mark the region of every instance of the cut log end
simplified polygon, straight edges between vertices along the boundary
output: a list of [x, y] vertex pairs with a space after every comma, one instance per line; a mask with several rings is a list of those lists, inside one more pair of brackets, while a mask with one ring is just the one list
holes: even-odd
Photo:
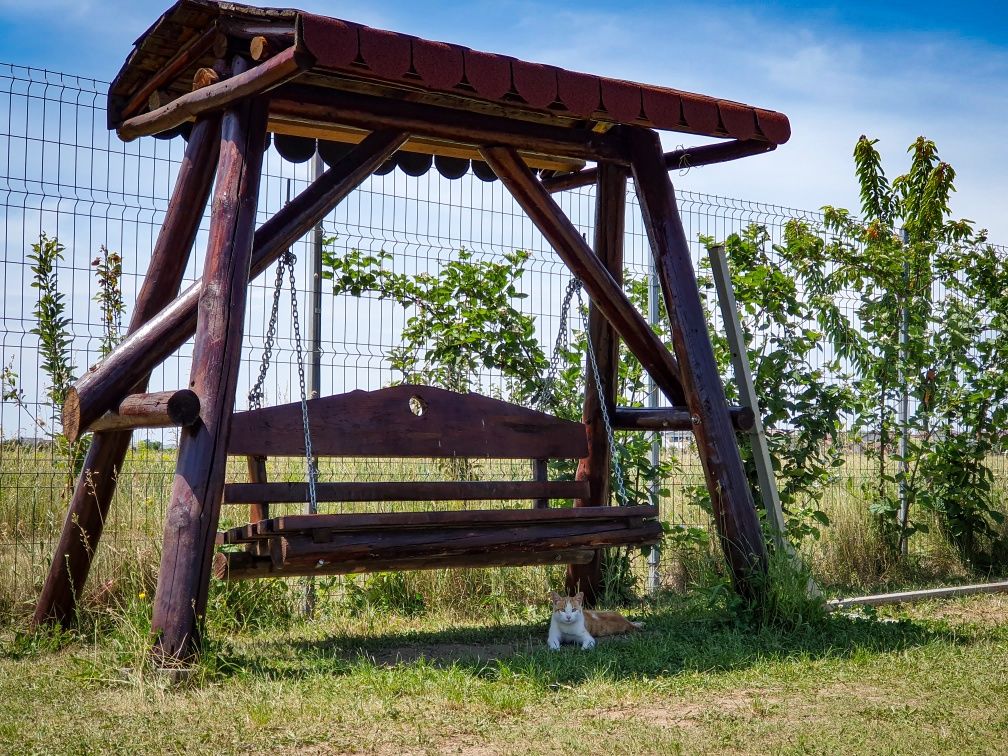
[[62, 422], [63, 432], [66, 438], [72, 443], [76, 442], [79, 439], [81, 430], [80, 423], [80, 400], [79, 395], [76, 389], [72, 387], [68, 390], [64, 403], [62, 411]]
[[173, 393], [167, 402], [168, 415], [175, 424], [185, 427], [195, 424], [199, 418], [201, 406], [199, 397], [195, 392], [189, 389], [183, 389]]
[[250, 54], [253, 60], [259, 62], [269, 57], [275, 52], [269, 40], [264, 36], [260, 35], [252, 38], [250, 42]]
[[201, 67], [196, 72], [193, 78], [192, 89], [195, 91], [207, 87], [220, 81], [220, 74], [214, 68], [206, 67]]

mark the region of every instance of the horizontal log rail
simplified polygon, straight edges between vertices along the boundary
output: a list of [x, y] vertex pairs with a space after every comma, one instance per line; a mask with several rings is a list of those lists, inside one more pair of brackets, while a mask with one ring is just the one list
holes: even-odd
[[150, 98], [160, 87], [173, 79], [201, 58], [214, 47], [221, 32], [215, 24], [178, 51], [164, 66], [148, 78], [121, 110], [120, 118], [126, 119], [131, 117], [147, 104]]
[[603, 134], [580, 128], [570, 128], [398, 99], [290, 84], [275, 90], [271, 96], [270, 117], [309, 124], [331, 124], [368, 129], [381, 128], [400, 129], [412, 135], [477, 146], [491, 144], [508, 146], [520, 151], [585, 160], [602, 160], [627, 165], [628, 159], [619, 134]]
[[132, 394], [122, 400], [115, 411], [107, 413], [86, 428], [79, 427], [74, 421], [80, 417], [79, 412], [71, 411], [67, 413], [70, 423], [64, 423], [64, 433], [71, 442], [76, 441], [84, 432], [91, 431], [97, 432], [146, 428], [187, 427], [194, 424], [200, 418], [200, 400], [196, 393], [188, 389], [183, 390]]
[[[84, 374], [70, 390], [64, 408], [64, 422], [76, 423], [78, 427], [87, 427], [124, 398], [140, 380], [195, 334], [197, 309], [202, 292], [202, 283], [197, 281], [159, 313], [127, 337], [108, 355]], [[381, 131], [373, 133], [257, 229], [254, 238], [249, 279], [254, 279], [275, 261], [282, 253], [311, 229], [404, 143], [407, 137], [406, 133]], [[68, 407], [79, 416], [75, 418], [68, 416]]]
[[138, 137], [156, 134], [176, 127], [202, 113], [222, 108], [244, 98], [261, 94], [295, 77], [314, 63], [313, 56], [293, 46], [261, 64], [230, 78], [188, 93], [153, 111], [127, 119], [117, 129], [118, 136], [125, 141], [130, 141]]
[[[588, 496], [588, 481], [396, 481], [392, 482], [321, 482], [316, 485], [317, 500], [323, 502], [435, 501], [555, 499], [570, 499]], [[287, 503], [304, 502], [308, 500], [308, 485], [301, 482], [274, 482], [270, 483], [233, 483], [225, 486], [223, 502], [227, 504], [247, 504], [256, 502]]]
[[[729, 161], [776, 150], [776, 145], [761, 140], [736, 140], [727, 142], [690, 147], [664, 153], [664, 163], [668, 170], [681, 170]], [[572, 173], [545, 178], [542, 182], [544, 187], [551, 193], [592, 185], [598, 181], [598, 167], [591, 167]]]
[[[619, 430], [662, 431], [692, 431], [695, 425], [693, 416], [688, 409], [679, 407], [656, 408], [618, 407], [613, 411], [612, 422], [613, 428]], [[749, 407], [733, 406], [728, 409], [734, 427], [737, 432], [748, 432], [754, 427], [755, 415]]]
[[481, 568], [505, 566], [525, 566], [549, 564], [586, 564], [594, 558], [594, 549], [568, 549], [558, 551], [509, 554], [505, 553], [476, 553], [452, 556], [390, 559], [377, 564], [372, 560], [347, 561], [297, 568], [290, 566], [276, 567], [269, 556], [258, 556], [245, 551], [217, 553], [214, 558], [213, 573], [215, 578], [230, 581], [274, 577], [318, 576], [359, 573], [376, 570], [387, 571], [400, 571], [453, 568]]

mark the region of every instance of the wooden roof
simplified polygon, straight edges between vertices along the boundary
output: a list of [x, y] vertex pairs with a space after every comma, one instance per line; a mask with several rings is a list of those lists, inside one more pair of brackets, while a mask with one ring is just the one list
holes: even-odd
[[[109, 128], [116, 128], [127, 118], [147, 111], [150, 92], [156, 92], [160, 105], [191, 91], [195, 70], [215, 63], [213, 40], [223, 31], [233, 52], [248, 51], [248, 40], [260, 34], [295, 46], [315, 62], [296, 81], [315, 90], [333, 89], [409, 99], [470, 111], [484, 112], [554, 125], [604, 130], [611, 124], [630, 124], [713, 137], [765, 141], [769, 146], [783, 143], [791, 136], [787, 116], [774, 111], [668, 88], [580, 73], [362, 25], [291, 9], [270, 9], [209, 0], [179, 0], [140, 37], [110, 88], [108, 107]], [[299, 134], [272, 120], [269, 128], [276, 133]]]

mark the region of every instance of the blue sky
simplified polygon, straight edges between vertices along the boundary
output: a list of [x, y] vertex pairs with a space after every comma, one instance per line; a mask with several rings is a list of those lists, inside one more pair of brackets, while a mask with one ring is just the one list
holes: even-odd
[[[1003, 135], [1008, 117], [1008, 3], [995, 1], [801, 2], [774, 0], [759, 3], [709, 2], [545, 2], [504, 0], [430, 4], [397, 0], [304, 0], [299, 5], [308, 10], [576, 69], [707, 93], [784, 111], [792, 118], [793, 140], [771, 155], [675, 176], [677, 184], [689, 189], [813, 209], [827, 203], [858, 207], [850, 156], [855, 140], [862, 133], [879, 138], [890, 175], [906, 166], [905, 149], [920, 133], [932, 138], [959, 173], [953, 211], [991, 229], [992, 238], [1008, 244], [1008, 218], [1004, 213], [1003, 188], [1008, 167], [1008, 152]], [[0, 61], [43, 67], [107, 80], [113, 76], [135, 40], [168, 4], [164, 2], [109, 0], [0, 0]], [[668, 147], [690, 142], [690, 136], [666, 134]]]

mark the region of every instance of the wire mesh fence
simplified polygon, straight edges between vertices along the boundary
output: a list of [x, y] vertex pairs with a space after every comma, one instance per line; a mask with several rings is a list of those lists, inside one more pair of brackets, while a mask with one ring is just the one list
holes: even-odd
[[[124, 144], [105, 127], [105, 82], [42, 70], [0, 64], [0, 203], [3, 209], [2, 308], [0, 312], [0, 357], [23, 394], [23, 402], [0, 402], [0, 577], [8, 594], [28, 600], [35, 594], [62, 524], [70, 475], [52, 436], [60, 430], [56, 410], [48, 400], [33, 312], [38, 298], [28, 255], [42, 233], [58, 238], [66, 250], [56, 272], [71, 335], [71, 361], [78, 376], [98, 359], [104, 331], [95, 300], [98, 293], [92, 262], [103, 246], [123, 256], [122, 287], [128, 315], [147, 266], [185, 145], [184, 140], [145, 138]], [[523, 312], [535, 317], [537, 335], [548, 355], [560, 322], [560, 304], [570, 273], [499, 182], [485, 182], [470, 172], [452, 181], [433, 171], [414, 177], [397, 170], [370, 178], [327, 217], [322, 225], [334, 253], [387, 251], [392, 270], [405, 274], [436, 273], [465, 249], [479, 259], [496, 260], [519, 248], [531, 254], [521, 282]], [[321, 394], [385, 387], [400, 377], [388, 361], [408, 314], [401, 305], [374, 295], [332, 297], [325, 282], [321, 313]], [[120, 557], [157, 551], [173, 472], [176, 430], [137, 431], [106, 525], [101, 551]], [[680, 208], [696, 261], [704, 254], [700, 235], [721, 239], [752, 224], [765, 225], [775, 242], [793, 217], [820, 226], [820, 213], [679, 190]], [[690, 436], [665, 433], [664, 452], [678, 461], [662, 500], [663, 516], [673, 522], [708, 525], [710, 519], [691, 502], [702, 476]], [[237, 405], [242, 408], [260, 365], [273, 293], [271, 273], [251, 283]], [[259, 206], [263, 221], [310, 183], [310, 163], [290, 163], [272, 147], [266, 155]], [[299, 396], [292, 324], [284, 314], [279, 319], [265, 405], [297, 400]], [[437, 465], [418, 466], [390, 460], [358, 461], [327, 461], [321, 474], [329, 479], [411, 479], [444, 475]], [[628, 276], [648, 278], [650, 253], [633, 192], [629, 192], [625, 260]], [[857, 487], [870, 473], [855, 453], [827, 495], [830, 507], [858, 507]], [[555, 195], [575, 226], [590, 240], [593, 231], [594, 191], [588, 188]], [[192, 349], [191, 341], [153, 372], [151, 391], [174, 389], [186, 384]], [[299, 312], [307, 314], [312, 302], [309, 239], [296, 243]], [[490, 371], [472, 376], [471, 389], [507, 396], [506, 376]], [[184, 286], [199, 278], [207, 226], [205, 216], [187, 268]], [[294, 459], [272, 474], [303, 480], [304, 466]], [[496, 475], [527, 476], [527, 468], [494, 469]], [[243, 462], [228, 473], [230, 481], [244, 478]]]

